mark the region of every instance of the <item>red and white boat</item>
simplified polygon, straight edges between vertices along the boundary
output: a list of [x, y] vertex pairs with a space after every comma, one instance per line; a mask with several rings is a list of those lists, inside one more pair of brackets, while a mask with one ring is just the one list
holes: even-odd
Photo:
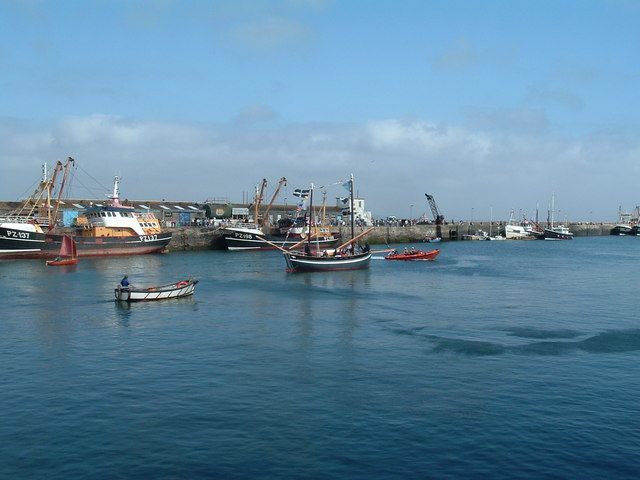
[[440, 250], [436, 249], [430, 251], [426, 251], [411, 249], [401, 253], [393, 252], [383, 258], [387, 260], [393, 260], [416, 261], [431, 261], [435, 260], [440, 253]]

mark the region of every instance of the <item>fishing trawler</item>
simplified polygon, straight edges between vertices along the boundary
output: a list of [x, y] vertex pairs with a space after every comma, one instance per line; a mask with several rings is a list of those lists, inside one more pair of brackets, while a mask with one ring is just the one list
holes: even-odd
[[[107, 205], [97, 204], [91, 205], [80, 212], [76, 221], [76, 228], [69, 231], [58, 226], [58, 216], [63, 191], [69, 177], [69, 172], [75, 161], [70, 156], [64, 165], [58, 161], [50, 178], [46, 178], [46, 169], [42, 180], [35, 192], [14, 214], [8, 216], [0, 225], [0, 259], [56, 258], [66, 235], [71, 235], [76, 244], [78, 257], [94, 256], [147, 254], [162, 251], [171, 239], [171, 233], [163, 232], [157, 218], [151, 213], [136, 212], [133, 207], [122, 205], [119, 198], [119, 177], [115, 176], [113, 192]], [[57, 189], [57, 198], [52, 202], [53, 192]], [[62, 172], [62, 180], [58, 186], [56, 181]]]
[[[610, 235], [618, 236], [633, 235], [637, 235], [634, 233], [632, 233], [633, 227], [631, 220], [631, 214], [626, 212], [622, 212], [622, 207], [619, 207], [618, 216], [618, 222], [610, 231]], [[636, 230], [637, 233], [637, 227]]]
[[327, 226], [315, 225], [311, 228], [302, 220], [293, 221], [288, 229], [280, 227], [280, 235], [269, 235], [269, 218], [268, 214], [282, 186], [286, 184], [286, 178], [282, 177], [269, 203], [263, 212], [260, 211], [267, 183], [266, 179], [262, 180], [261, 186], [257, 188], [253, 205], [254, 214], [254, 223], [238, 223], [224, 227], [222, 231], [225, 244], [228, 250], [232, 251], [241, 250], [272, 250], [276, 249], [275, 245], [287, 249], [299, 244], [301, 239], [306, 238], [310, 232], [313, 237], [313, 248], [322, 250], [335, 246], [338, 240]]

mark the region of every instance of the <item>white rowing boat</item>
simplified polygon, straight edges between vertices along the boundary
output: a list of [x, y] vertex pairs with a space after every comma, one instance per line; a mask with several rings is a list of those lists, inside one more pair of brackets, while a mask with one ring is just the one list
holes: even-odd
[[137, 301], [149, 301], [183, 297], [193, 295], [195, 291], [195, 286], [199, 280], [189, 279], [166, 285], [147, 287], [148, 288], [124, 287], [119, 285], [115, 290], [115, 297], [116, 301], [132, 302]]

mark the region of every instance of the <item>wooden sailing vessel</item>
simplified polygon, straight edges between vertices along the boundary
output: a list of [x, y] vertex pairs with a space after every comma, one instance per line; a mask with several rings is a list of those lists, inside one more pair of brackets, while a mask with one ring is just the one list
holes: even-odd
[[77, 250], [76, 243], [70, 235], [64, 235], [58, 257], [53, 260], [46, 261], [46, 266], [63, 266], [76, 265], [78, 262]]
[[[354, 235], [354, 179], [352, 174], [349, 181], [350, 201], [351, 239], [333, 250], [325, 250], [321, 252], [316, 249], [312, 249], [312, 234], [307, 237], [304, 251], [286, 250], [282, 249], [288, 272], [310, 272], [365, 269], [369, 267], [372, 254], [368, 248], [357, 250], [355, 242], [370, 232], [371, 228], [357, 236]], [[312, 212], [313, 198], [313, 183], [310, 189], [310, 212]], [[310, 226], [313, 221], [311, 217]]]

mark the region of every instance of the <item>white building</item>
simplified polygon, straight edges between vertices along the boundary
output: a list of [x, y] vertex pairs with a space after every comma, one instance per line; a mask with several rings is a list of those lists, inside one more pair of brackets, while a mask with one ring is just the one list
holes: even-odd
[[[372, 225], [372, 213], [365, 210], [365, 200], [362, 198], [354, 198], [354, 216], [356, 220], [360, 220], [362, 222], [367, 226]], [[336, 197], [336, 206], [340, 208], [347, 213], [343, 215], [343, 220], [347, 222], [347, 218], [344, 217], [348, 216], [349, 204], [348, 197], [345, 202], [345, 198]]]

